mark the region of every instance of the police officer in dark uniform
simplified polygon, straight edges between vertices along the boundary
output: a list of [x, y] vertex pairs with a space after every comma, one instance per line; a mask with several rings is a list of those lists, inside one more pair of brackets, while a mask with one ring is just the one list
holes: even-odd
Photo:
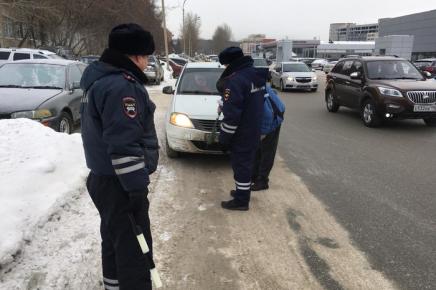
[[[100, 214], [101, 222], [103, 280], [105, 289], [139, 290], [152, 289], [150, 273], [152, 267], [152, 239], [148, 212], [149, 204], [147, 197], [148, 192], [149, 176], [156, 170], [158, 159], [158, 143], [154, 123], [155, 106], [151, 100], [144, 86], [147, 80], [143, 72], [148, 62], [148, 56], [154, 52], [154, 43], [152, 35], [137, 24], [122, 24], [112, 29], [109, 36], [109, 48], [104, 51], [99, 61], [92, 63], [86, 68], [81, 81], [81, 86], [85, 93], [82, 102], [81, 111], [82, 137], [87, 165], [91, 172], [87, 180], [87, 187], [90, 195]], [[148, 257], [142, 253], [132, 226], [132, 216], [134, 223], [142, 229], [150, 250]]]
[[266, 94], [265, 87], [268, 74], [268, 69], [258, 69], [253, 67], [253, 59], [249, 56], [245, 56], [240, 48], [236, 47], [229, 47], [220, 53], [219, 58], [220, 63], [227, 66], [218, 82], [217, 87], [222, 96], [222, 110], [224, 117], [221, 124], [219, 139], [223, 151], [231, 151], [231, 160], [234, 176], [236, 186], [236, 190], [231, 192], [234, 199], [222, 202], [222, 208], [232, 210], [241, 210], [245, 211], [249, 209], [252, 169], [256, 151], [259, 144], [261, 135], [260, 131], [262, 119], [264, 94]]

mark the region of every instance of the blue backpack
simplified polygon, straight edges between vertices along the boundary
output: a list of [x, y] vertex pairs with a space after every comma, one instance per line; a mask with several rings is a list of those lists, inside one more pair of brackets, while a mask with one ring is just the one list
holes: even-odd
[[266, 88], [266, 93], [264, 97], [264, 102], [263, 117], [261, 127], [261, 134], [266, 135], [272, 132], [280, 126], [284, 119], [285, 106], [275, 91], [268, 85]]

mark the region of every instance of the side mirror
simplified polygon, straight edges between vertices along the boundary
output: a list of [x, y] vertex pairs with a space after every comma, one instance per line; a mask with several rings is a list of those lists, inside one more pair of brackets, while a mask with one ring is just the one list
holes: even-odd
[[173, 94], [174, 92], [174, 90], [172, 86], [167, 86], [163, 88], [162, 92], [165, 94]]
[[80, 84], [80, 82], [79, 81], [76, 81], [72, 82], [69, 86], [69, 90], [72, 91], [76, 90], [77, 89], [81, 89]]
[[316, 72], [316, 70], [314, 69], [312, 69], [312, 72]]
[[423, 74], [426, 78], [432, 78], [432, 76], [430, 72], [426, 71], [424, 71]]
[[362, 76], [360, 72], [354, 72], [350, 74], [350, 78], [353, 80], [361, 80]]

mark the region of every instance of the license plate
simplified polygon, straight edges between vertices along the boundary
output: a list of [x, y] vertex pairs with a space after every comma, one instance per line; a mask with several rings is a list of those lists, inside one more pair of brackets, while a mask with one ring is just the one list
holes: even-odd
[[306, 89], [311, 87], [308, 85], [301, 85], [299, 86], [296, 87], [299, 88]]
[[436, 105], [415, 105], [414, 108], [414, 112], [436, 112]]

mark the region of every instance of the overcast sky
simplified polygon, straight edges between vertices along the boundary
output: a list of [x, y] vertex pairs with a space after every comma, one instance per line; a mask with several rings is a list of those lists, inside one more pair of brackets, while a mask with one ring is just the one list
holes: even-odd
[[[271, 38], [310, 39], [316, 37], [322, 40], [328, 40], [329, 24], [336, 22], [355, 22], [361, 24], [377, 22], [379, 18], [394, 17], [436, 9], [436, 0], [423, 1], [417, 0], [402, 1], [398, 0], [362, 0], [358, 1], [350, 0], [255, 0], [187, 0], [185, 6], [185, 12], [195, 12], [201, 19], [201, 37], [209, 39], [213, 36], [214, 31], [219, 24], [227, 23], [232, 29], [235, 40], [240, 40], [250, 34], [261, 33]], [[165, 5], [167, 9], [167, 26], [178, 37], [182, 21], [182, 6], [183, 0], [166, 0]], [[157, 0], [157, 4], [161, 2]]]

